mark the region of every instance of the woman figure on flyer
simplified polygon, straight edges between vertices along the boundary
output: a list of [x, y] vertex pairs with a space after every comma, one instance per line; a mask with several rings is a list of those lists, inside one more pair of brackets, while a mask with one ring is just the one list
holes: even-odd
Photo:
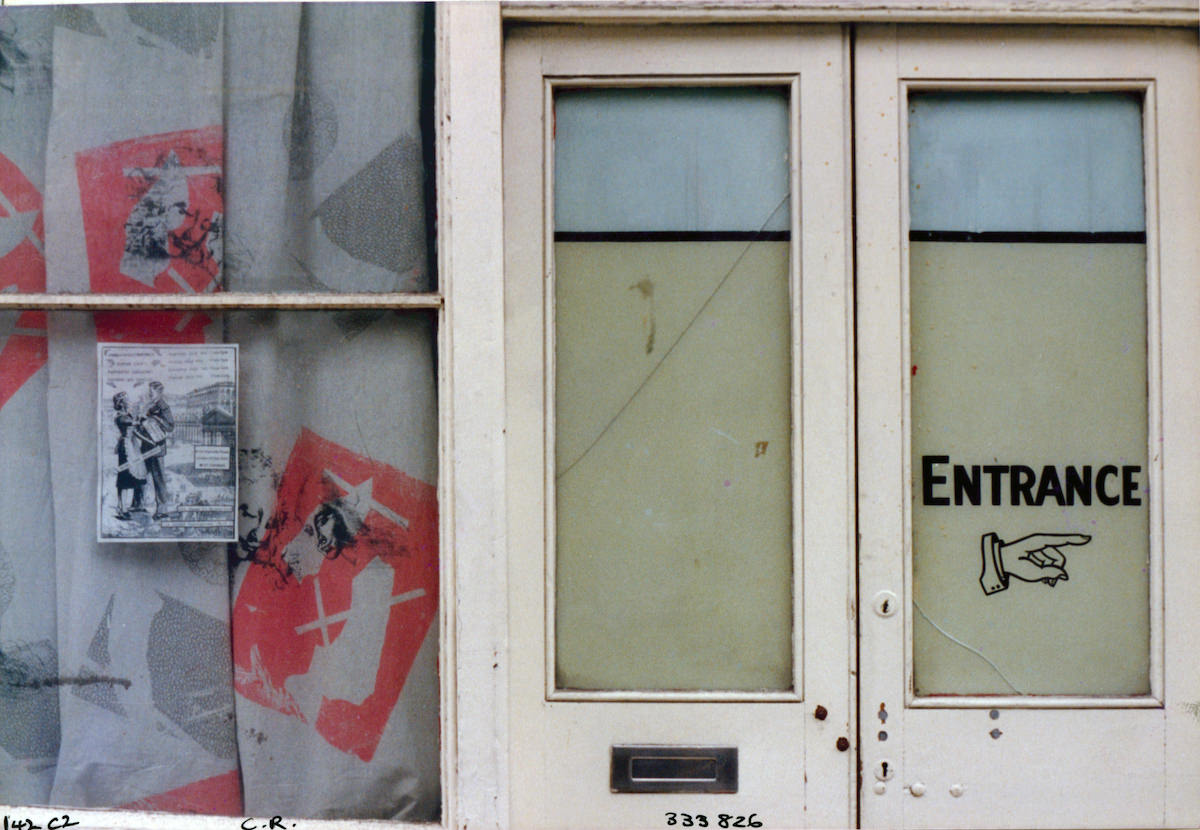
[[[143, 491], [146, 481], [146, 468], [139, 449], [132, 433], [132, 428], [135, 421], [126, 393], [120, 392], [113, 396], [115, 420], [119, 435], [116, 447], [118, 461], [116, 485], [118, 498], [116, 516], [119, 520], [130, 520], [130, 511], [140, 509], [142, 505]], [[124, 492], [132, 489], [133, 494], [129, 508], [125, 507]]]

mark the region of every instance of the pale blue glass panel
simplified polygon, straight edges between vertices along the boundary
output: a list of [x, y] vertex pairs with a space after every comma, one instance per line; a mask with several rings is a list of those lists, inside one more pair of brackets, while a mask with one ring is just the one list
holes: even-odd
[[916, 230], [1108, 232], [1145, 230], [1141, 98], [1130, 93], [1041, 93], [941, 92], [913, 94], [909, 99], [910, 181], [910, 227]]
[[789, 228], [788, 99], [787, 88], [709, 88], [564, 89], [555, 98], [555, 230], [572, 232], [639, 231], [783, 231]]

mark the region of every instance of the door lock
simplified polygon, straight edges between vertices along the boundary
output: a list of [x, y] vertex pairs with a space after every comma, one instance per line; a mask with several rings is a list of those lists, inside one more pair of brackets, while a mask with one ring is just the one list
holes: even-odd
[[886, 618], [892, 616], [896, 611], [898, 607], [898, 601], [896, 595], [890, 591], [885, 590], [876, 593], [872, 600], [872, 604], [875, 611], [880, 617]]

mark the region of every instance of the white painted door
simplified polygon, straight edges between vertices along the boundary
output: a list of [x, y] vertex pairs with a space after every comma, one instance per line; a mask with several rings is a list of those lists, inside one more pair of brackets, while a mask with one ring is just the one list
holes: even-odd
[[511, 824], [515, 827], [836, 827], [854, 822], [853, 556], [854, 534], [849, 168], [848, 42], [840, 26], [631, 28], [513, 27], [505, 42], [504, 153], [506, 267], [505, 322], [509, 595]]
[[1197, 130], [1200, 125], [1195, 31], [870, 26], [859, 29], [856, 44], [856, 139], [860, 661], [861, 819], [864, 827], [1191, 827], [1200, 821], [1200, 733], [1196, 546], [1200, 477], [1200, 446], [1195, 439], [1199, 337]]

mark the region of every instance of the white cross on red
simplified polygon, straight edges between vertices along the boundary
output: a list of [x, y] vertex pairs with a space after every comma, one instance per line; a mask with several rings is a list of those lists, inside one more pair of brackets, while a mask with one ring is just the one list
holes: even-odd
[[[294, 629], [297, 636], [313, 630], [320, 630], [323, 644], [328, 647], [331, 643], [329, 629], [332, 625], [349, 619], [352, 613], [353, 607], [341, 612], [329, 615], [325, 613], [321, 591], [319, 577], [314, 577], [314, 589], [317, 608], [317, 618]], [[388, 607], [423, 597], [426, 593], [424, 589], [419, 588], [404, 593], [392, 596], [387, 603]]]
[[[409, 521], [373, 497], [373, 476], [356, 485], [352, 485], [329, 469], [324, 469], [323, 474], [346, 493], [343, 502], [361, 523], [372, 510], [402, 528], [408, 529]], [[297, 635], [320, 629], [324, 646], [330, 645], [329, 626], [350, 618], [352, 609], [330, 615], [325, 613], [319, 578], [314, 576], [314, 590], [317, 609], [317, 619], [296, 627], [295, 631]], [[391, 596], [387, 607], [425, 596], [425, 589], [418, 589]]]
[[33, 230], [33, 226], [39, 212], [38, 210], [22, 212], [18, 211], [1, 189], [0, 191], [0, 208], [8, 215], [0, 218], [4, 225], [16, 229], [10, 234], [0, 234], [8, 247], [4, 250], [0, 250], [0, 256], [5, 255], [25, 239], [29, 240], [39, 254], [44, 255], [44, 247], [41, 241]]
[[[47, 330], [43, 328], [37, 328], [17, 327], [16, 322], [19, 317], [19, 312], [11, 312], [11, 322], [8, 314], [0, 315], [0, 344], [5, 344], [11, 336], [47, 337]], [[17, 285], [10, 285], [0, 289], [0, 293], [13, 293], [19, 290]]]
[[346, 496], [343, 500], [346, 505], [360, 521], [364, 520], [369, 512], [375, 511], [393, 523], [407, 530], [410, 522], [385, 505], [373, 499], [373, 476], [357, 485], [351, 485], [345, 480], [330, 470], [326, 469], [323, 474], [345, 492]]

